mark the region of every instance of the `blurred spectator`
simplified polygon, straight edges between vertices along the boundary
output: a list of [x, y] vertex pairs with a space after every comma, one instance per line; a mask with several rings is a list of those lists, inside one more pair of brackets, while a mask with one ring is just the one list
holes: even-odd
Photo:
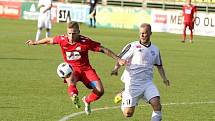
[[39, 14], [38, 21], [38, 29], [36, 35], [36, 39], [34, 40], [38, 41], [41, 37], [43, 27], [44, 28], [46, 29], [46, 38], [49, 37], [50, 37], [51, 32], [50, 32], [52, 24], [51, 26], [51, 12], [52, 4], [52, 0], [39, 0], [38, 4], [38, 8], [40, 12]]
[[89, 1], [90, 7], [89, 17], [90, 19], [90, 27], [92, 27], [96, 28], [96, 5], [98, 1], [99, 0], [91, 0]]

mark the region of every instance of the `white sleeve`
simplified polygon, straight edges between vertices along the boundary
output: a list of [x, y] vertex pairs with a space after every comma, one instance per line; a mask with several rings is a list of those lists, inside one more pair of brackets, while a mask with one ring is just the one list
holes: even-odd
[[160, 56], [160, 51], [158, 49], [158, 53], [156, 58], [155, 59], [154, 65], [162, 65], [161, 54]]
[[126, 45], [123, 49], [119, 56], [120, 57], [122, 58], [120, 59], [125, 59], [126, 60], [132, 56], [133, 52], [132, 46], [130, 42], [129, 44]]

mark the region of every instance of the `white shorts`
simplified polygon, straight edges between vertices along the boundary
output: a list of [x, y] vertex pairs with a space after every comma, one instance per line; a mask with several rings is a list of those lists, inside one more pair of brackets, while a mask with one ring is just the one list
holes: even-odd
[[38, 28], [42, 28], [51, 29], [52, 26], [51, 21], [51, 15], [49, 14], [40, 14], [38, 18]]
[[157, 88], [153, 83], [154, 82], [149, 82], [145, 84], [141, 87], [143, 88], [135, 89], [134, 91], [134, 87], [132, 90], [125, 90], [122, 94], [122, 104], [121, 106], [122, 108], [127, 107], [131, 107], [136, 106], [138, 105], [138, 101], [141, 99], [146, 100], [144, 101], [148, 103], [153, 97], [155, 97], [160, 96], [159, 92]]

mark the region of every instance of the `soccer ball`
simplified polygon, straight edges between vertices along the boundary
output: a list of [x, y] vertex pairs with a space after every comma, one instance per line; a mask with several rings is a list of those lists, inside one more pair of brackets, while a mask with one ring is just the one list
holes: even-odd
[[57, 73], [59, 77], [63, 78], [69, 75], [73, 72], [73, 70], [72, 66], [67, 63], [64, 62], [60, 64], [59, 65], [57, 68]]

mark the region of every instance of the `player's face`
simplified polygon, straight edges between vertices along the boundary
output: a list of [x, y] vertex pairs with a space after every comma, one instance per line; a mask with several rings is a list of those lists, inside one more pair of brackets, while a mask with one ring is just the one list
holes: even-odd
[[191, 0], [187, 0], [187, 4], [191, 5], [189, 4], [191, 4]]
[[71, 28], [67, 28], [67, 34], [69, 41], [74, 42], [79, 40], [80, 31], [77, 29]]
[[151, 31], [146, 27], [141, 27], [139, 30], [139, 32], [140, 36], [139, 34], [141, 44], [146, 44], [150, 41]]

